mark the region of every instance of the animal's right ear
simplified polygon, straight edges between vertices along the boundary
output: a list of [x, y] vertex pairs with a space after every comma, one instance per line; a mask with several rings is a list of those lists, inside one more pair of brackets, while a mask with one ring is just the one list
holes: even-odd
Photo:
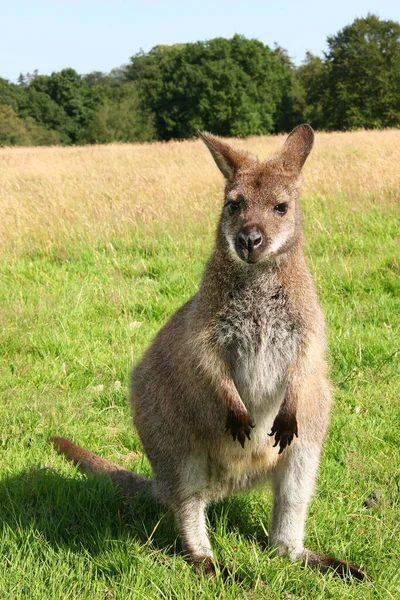
[[249, 157], [245, 154], [232, 148], [220, 139], [207, 132], [198, 131], [199, 135], [208, 148], [216, 163], [226, 180], [231, 181], [233, 180], [238, 169], [249, 162]]
[[296, 176], [300, 174], [302, 168], [306, 160], [312, 149], [314, 141], [314, 132], [310, 125], [306, 124], [303, 124], [296, 127], [289, 135], [280, 153], [283, 163], [284, 168]]

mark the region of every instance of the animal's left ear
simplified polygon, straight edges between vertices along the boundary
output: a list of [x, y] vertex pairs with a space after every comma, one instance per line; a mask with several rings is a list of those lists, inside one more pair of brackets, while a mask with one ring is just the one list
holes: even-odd
[[251, 162], [251, 158], [246, 154], [236, 150], [219, 138], [209, 133], [201, 131], [197, 132], [210, 151], [218, 167], [227, 181], [233, 181], [238, 170]]
[[284, 169], [298, 176], [306, 160], [312, 149], [314, 141], [314, 132], [310, 125], [306, 124], [303, 124], [298, 126], [291, 132], [286, 140], [281, 153]]

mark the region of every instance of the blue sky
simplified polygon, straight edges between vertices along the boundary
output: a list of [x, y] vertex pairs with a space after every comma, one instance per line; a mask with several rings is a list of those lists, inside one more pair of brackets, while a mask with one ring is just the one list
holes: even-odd
[[222, 1], [146, 0], [0, 0], [1, 27], [0, 46], [0, 76], [15, 82], [20, 72], [31, 72], [37, 68], [43, 75], [71, 66], [80, 73], [87, 73], [95, 70], [108, 71], [125, 63], [141, 48], [147, 51], [156, 45], [210, 39], [217, 36], [230, 37], [235, 33], [258, 39], [272, 47], [275, 41], [285, 48], [296, 63], [300, 65], [307, 49], [320, 56], [326, 48], [326, 38], [353, 21], [355, 17], [365, 16], [370, 11], [383, 18], [400, 21], [400, 0], [337, 0], [325, 2], [314, 0], [263, 0]]

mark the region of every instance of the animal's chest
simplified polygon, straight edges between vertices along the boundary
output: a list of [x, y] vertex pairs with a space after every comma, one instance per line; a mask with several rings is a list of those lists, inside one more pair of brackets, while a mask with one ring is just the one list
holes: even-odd
[[246, 405], [256, 405], [267, 397], [276, 398], [282, 394], [286, 373], [295, 358], [300, 339], [300, 332], [296, 317], [289, 308], [283, 291], [278, 285], [257, 289], [250, 289], [240, 294], [233, 294], [224, 311], [218, 315], [217, 327], [218, 333], [218, 340], [224, 351], [231, 368], [232, 375], [238, 390]]

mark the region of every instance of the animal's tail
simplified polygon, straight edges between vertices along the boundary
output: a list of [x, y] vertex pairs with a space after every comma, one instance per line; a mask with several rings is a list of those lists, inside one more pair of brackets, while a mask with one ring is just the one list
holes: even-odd
[[346, 577], [350, 575], [356, 579], [361, 581], [369, 579], [367, 575], [357, 566], [347, 561], [335, 559], [326, 555], [313, 552], [307, 549], [305, 549], [302, 555], [302, 562], [306, 565], [317, 568], [322, 571], [325, 572], [333, 568], [338, 576], [342, 577]]
[[66, 458], [76, 464], [81, 471], [86, 474], [107, 474], [111, 479], [115, 486], [121, 486], [127, 495], [134, 497], [143, 492], [149, 494], [155, 501], [155, 496], [153, 490], [152, 480], [143, 477], [125, 469], [81, 447], [69, 440], [61, 437], [51, 437], [50, 440], [58, 451], [66, 456]]

